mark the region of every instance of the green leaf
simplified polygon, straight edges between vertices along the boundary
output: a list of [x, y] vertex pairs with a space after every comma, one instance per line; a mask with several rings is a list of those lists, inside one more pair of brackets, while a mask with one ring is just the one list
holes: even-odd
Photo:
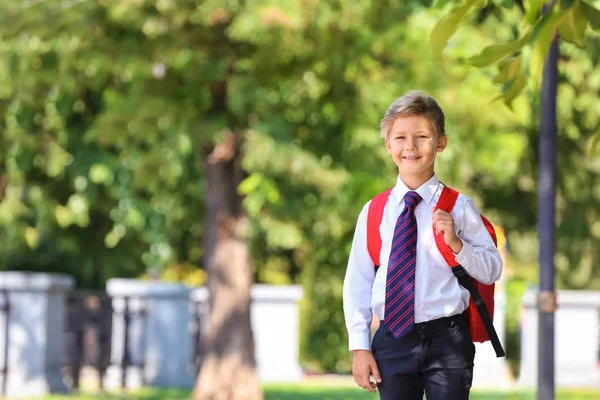
[[534, 85], [536, 86], [541, 82], [541, 78], [545, 62], [547, 57], [551, 42], [555, 36], [557, 26], [562, 22], [562, 18], [565, 14], [565, 11], [555, 12], [547, 12], [543, 17], [534, 27], [532, 41], [533, 41], [531, 54], [529, 62], [529, 72], [534, 81]]
[[526, 12], [525, 16], [527, 21], [532, 24], [535, 22], [538, 17], [543, 4], [543, 0], [525, 0], [523, 2]]
[[260, 173], [252, 173], [238, 185], [238, 193], [244, 195], [248, 195], [256, 190], [261, 184], [264, 180], [264, 175]]
[[501, 60], [520, 50], [526, 42], [528, 42], [531, 36], [530, 31], [522, 37], [520, 39], [498, 44], [491, 45], [485, 48], [479, 55], [470, 58], [466, 61], [474, 66], [481, 68]]
[[515, 98], [522, 92], [525, 87], [527, 82], [527, 78], [525, 73], [521, 72], [517, 74], [515, 79], [511, 81], [504, 92], [504, 100], [506, 105], [510, 108], [512, 108], [512, 103]]
[[467, 0], [464, 4], [456, 7], [446, 16], [439, 21], [438, 22], [430, 34], [430, 43], [436, 55], [441, 55], [442, 52], [448, 41], [458, 29], [459, 25], [476, 4], [480, 2], [480, 0]]
[[583, 15], [586, 16], [592, 28], [593, 29], [600, 32], [600, 11], [595, 8], [584, 1], [580, 2]]
[[515, 4], [514, 0], [494, 0], [493, 3], [496, 6], [508, 9], [513, 9]]
[[522, 64], [523, 56], [519, 54], [519, 56], [509, 59], [503, 61], [498, 64], [499, 74], [494, 78], [494, 82], [503, 84], [513, 80], [517, 77], [518, 73], [522, 71]]
[[589, 152], [592, 157], [596, 156], [598, 153], [598, 146], [600, 143], [600, 132], [597, 132], [592, 138], [590, 147]]
[[572, 7], [567, 10], [564, 18], [558, 27], [559, 34], [563, 39], [580, 47], [581, 48], [585, 48], [585, 31], [587, 27], [587, 20], [581, 7], [581, 2], [577, 0]]
[[[506, 106], [512, 109], [512, 103], [517, 96], [521, 93], [526, 86], [527, 82], [527, 76], [524, 71], [519, 69], [515, 74], [510, 80], [505, 82], [502, 89], [502, 93], [491, 101], [494, 102], [501, 99], [503, 99]], [[520, 66], [520, 63], [517, 64]]]
[[444, 8], [447, 4], [451, 2], [451, 0], [435, 0], [433, 4], [432, 3], [432, 8], [436, 9], [440, 9]]

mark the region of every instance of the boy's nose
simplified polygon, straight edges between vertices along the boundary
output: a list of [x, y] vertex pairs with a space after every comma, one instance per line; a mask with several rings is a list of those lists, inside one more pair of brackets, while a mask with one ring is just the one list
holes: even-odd
[[409, 139], [405, 142], [406, 150], [414, 150], [416, 148], [416, 144], [414, 140], [413, 139]]

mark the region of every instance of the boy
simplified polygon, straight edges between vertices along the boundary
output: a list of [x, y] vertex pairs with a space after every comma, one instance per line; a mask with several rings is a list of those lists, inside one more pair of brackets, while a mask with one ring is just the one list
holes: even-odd
[[[387, 150], [398, 168], [398, 179], [385, 205], [380, 231], [382, 242], [379, 267], [376, 271], [368, 251], [366, 238], [368, 202], [359, 215], [344, 282], [343, 298], [345, 318], [349, 336], [349, 350], [354, 353], [353, 375], [358, 385], [372, 392], [378, 389], [381, 400], [421, 400], [425, 391], [427, 400], [463, 400], [469, 398], [475, 351], [463, 312], [469, 306], [469, 292], [460, 285], [436, 246], [432, 229], [442, 233], [444, 240], [468, 274], [483, 284], [491, 284], [499, 279], [502, 271], [502, 259], [472, 200], [461, 194], [450, 214], [441, 210], [433, 211], [443, 187], [434, 171], [435, 156], [446, 148], [448, 140], [445, 131], [445, 116], [436, 101], [421, 91], [410, 91], [392, 103], [381, 121], [381, 132]], [[380, 319], [380, 326], [370, 341], [370, 327], [373, 312]]]

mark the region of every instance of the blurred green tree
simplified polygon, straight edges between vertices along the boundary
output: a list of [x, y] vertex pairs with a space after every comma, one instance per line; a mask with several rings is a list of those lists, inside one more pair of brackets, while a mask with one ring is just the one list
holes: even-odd
[[543, 68], [553, 37], [558, 34], [565, 41], [584, 49], [586, 41], [586, 32], [592, 29], [600, 32], [600, 11], [586, 0], [543, 1], [539, 0], [516, 1], [494, 0], [496, 1], [468, 0], [458, 2], [438, 0], [432, 4], [433, 9], [449, 9], [437, 23], [431, 32], [429, 41], [439, 57], [465, 19], [471, 16], [476, 24], [482, 24], [489, 18], [507, 19], [513, 26], [514, 37], [509, 40], [500, 40], [485, 47], [480, 54], [469, 57], [465, 62], [480, 68], [495, 64], [498, 68], [498, 73], [494, 78], [497, 83], [502, 84], [502, 97], [509, 106], [528, 84], [534, 88], [540, 88]]
[[202, 212], [196, 205], [204, 197], [199, 168], [190, 138], [174, 118], [178, 106], [169, 104], [168, 99], [135, 97], [135, 87], [152, 75], [152, 65], [135, 56], [134, 49], [145, 52], [149, 49], [143, 38], [123, 29], [109, 17], [106, 6], [50, 1], [29, 3], [2, 2], [1, 18], [0, 108], [3, 118], [0, 140], [3, 150], [0, 155], [3, 200], [0, 206], [0, 223], [2, 227], [1, 256], [4, 268], [59, 271], [73, 274], [81, 287], [101, 289], [108, 278], [115, 276], [136, 277], [147, 268], [189, 261], [198, 263]]

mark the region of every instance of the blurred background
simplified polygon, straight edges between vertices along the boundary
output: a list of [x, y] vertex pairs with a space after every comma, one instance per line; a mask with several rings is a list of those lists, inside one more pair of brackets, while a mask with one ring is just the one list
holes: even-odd
[[[488, 60], [472, 60], [487, 46], [520, 38], [531, 28], [542, 1], [366, 1], [292, 0], [287, 1], [147, 0], [1, 0], [0, 5], [0, 265], [0, 282], [5, 294], [3, 320], [5, 390], [44, 374], [37, 369], [59, 370], [65, 387], [73, 389], [73, 371], [87, 366], [102, 372], [115, 364], [122, 371], [138, 368], [142, 380], [160, 373], [142, 370], [148, 358], [160, 366], [176, 357], [162, 339], [152, 329], [165, 325], [189, 338], [183, 369], [195, 378], [184, 385], [167, 380], [137, 386], [183, 387], [183, 392], [147, 396], [188, 396], [204, 359], [205, 371], [226, 368], [217, 386], [235, 387], [237, 368], [252, 372], [255, 353], [266, 398], [285, 398], [285, 389], [269, 387], [267, 353], [290, 354], [294, 381], [317, 378], [333, 385], [352, 386], [351, 362], [342, 310], [342, 284], [357, 216], [367, 200], [395, 183], [397, 170], [385, 150], [377, 125], [390, 103], [410, 89], [424, 89], [437, 100], [446, 113], [449, 146], [437, 159], [436, 171], [443, 182], [469, 195], [499, 230], [505, 262], [496, 314], [507, 356], [500, 368], [510, 390], [522, 379], [523, 343], [538, 335], [527, 313], [527, 292], [536, 290], [539, 275], [537, 230], [540, 99], [539, 72], [521, 66], [533, 64], [537, 45], [513, 48]], [[573, 303], [575, 331], [557, 335], [556, 353], [574, 354], [574, 365], [580, 365], [575, 344], [588, 356], [583, 373], [593, 378], [573, 384], [584, 391], [572, 398], [600, 398], [598, 371], [600, 261], [600, 159], [595, 151], [599, 140], [600, 36], [587, 26], [598, 27], [597, 13], [584, 12], [594, 1], [555, 2], [561, 19], [545, 30], [550, 36], [558, 26], [570, 40], [560, 40], [557, 122], [558, 126], [556, 266], [556, 285]], [[35, 324], [40, 355], [48, 353], [46, 337], [60, 337], [54, 368], [26, 352], [28, 324]], [[455, 14], [456, 26], [430, 37], [437, 23], [460, 7], [470, 13]], [[348, 390], [340, 398], [371, 398], [367, 392]], [[14, 311], [33, 304], [42, 308], [36, 316]], [[259, 398], [264, 394], [242, 395], [232, 390], [225, 398]], [[220, 398], [203, 394], [201, 371], [195, 398]], [[240, 361], [226, 361], [226, 348], [239, 355]], [[180, 323], [160, 318], [183, 312]], [[581, 331], [589, 332], [589, 342], [577, 343]], [[533, 360], [527, 374], [538, 368]]]

